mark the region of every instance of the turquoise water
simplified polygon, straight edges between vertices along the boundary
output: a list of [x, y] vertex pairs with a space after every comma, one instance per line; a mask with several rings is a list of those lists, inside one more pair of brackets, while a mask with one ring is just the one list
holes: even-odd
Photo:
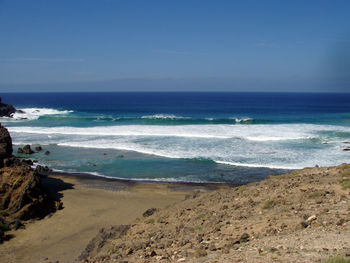
[[10, 130], [16, 148], [25, 144], [41, 145], [52, 153], [48, 156], [41, 152], [32, 156], [41, 163], [55, 169], [73, 172], [86, 172], [109, 177], [146, 181], [225, 182], [239, 184], [259, 180], [270, 174], [279, 174], [289, 170], [318, 165], [324, 166], [337, 165], [349, 161], [350, 152], [343, 150], [350, 145], [350, 94], [308, 94], [286, 93], [39, 93], [37, 94], [2, 94], [3, 101], [13, 104], [26, 113], [15, 115], [13, 119], [1, 119], [2, 124]]

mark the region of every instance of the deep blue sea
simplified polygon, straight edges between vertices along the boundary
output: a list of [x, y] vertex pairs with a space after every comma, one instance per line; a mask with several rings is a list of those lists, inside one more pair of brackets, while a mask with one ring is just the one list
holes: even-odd
[[[22, 93], [2, 93], [2, 102], [12, 104], [25, 113], [16, 113], [12, 119], [1, 118], [1, 122], [11, 133], [16, 148], [26, 144], [41, 145], [45, 150], [31, 156], [42, 164], [58, 170], [91, 173], [98, 175], [126, 179], [145, 181], [222, 182], [241, 184], [261, 179], [271, 174], [279, 174], [289, 170], [318, 165], [323, 166], [336, 165], [350, 161], [350, 151], [344, 151], [350, 144], [350, 94], [264, 93]], [[51, 152], [47, 157], [43, 152], [47, 150]]]

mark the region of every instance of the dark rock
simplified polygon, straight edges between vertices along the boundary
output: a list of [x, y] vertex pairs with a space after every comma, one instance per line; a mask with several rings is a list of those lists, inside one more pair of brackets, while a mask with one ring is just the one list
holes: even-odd
[[46, 166], [45, 167], [40, 165], [37, 165], [36, 168], [37, 173], [38, 173], [42, 175], [46, 175], [50, 173], [51, 171], [52, 173], [52, 170]]
[[21, 221], [17, 220], [16, 220], [10, 225], [12, 229], [16, 230], [22, 228], [24, 228], [24, 226]]
[[152, 215], [157, 211], [159, 210], [156, 208], [149, 208], [151, 209], [147, 209], [143, 214], [143, 217], [148, 217]]
[[242, 234], [242, 235], [233, 242], [233, 244], [239, 244], [248, 242], [250, 237], [249, 234], [245, 233]]
[[50, 155], [50, 151], [46, 151], [45, 154], [46, 155]]
[[23, 149], [22, 148], [18, 148], [17, 152], [18, 154], [22, 154], [23, 153]]
[[25, 145], [23, 148], [23, 153], [26, 154], [33, 154], [34, 152], [31, 148], [31, 146], [29, 145]]
[[5, 104], [1, 102], [1, 97], [0, 100], [0, 117], [12, 117], [12, 116], [16, 111], [16, 110], [14, 106], [9, 104]]
[[303, 228], [307, 228], [309, 225], [304, 219], [301, 223], [301, 225]]
[[42, 147], [40, 146], [38, 146], [36, 147], [35, 148], [36, 151], [41, 151], [42, 149]]
[[0, 167], [2, 167], [2, 165], [3, 159], [12, 157], [13, 148], [12, 147], [12, 140], [8, 130], [0, 125]]
[[203, 240], [203, 234], [199, 234], [197, 237], [198, 244], [199, 242], [200, 244]]

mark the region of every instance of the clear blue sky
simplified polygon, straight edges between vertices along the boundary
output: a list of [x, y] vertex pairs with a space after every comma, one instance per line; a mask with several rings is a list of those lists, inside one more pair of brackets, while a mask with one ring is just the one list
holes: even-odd
[[162, 0], [158, 1], [108, 0], [30, 0], [0, 0], [0, 91], [133, 91], [137, 90], [212, 91], [321, 91], [350, 92], [350, 0], [259, 1], [248, 1]]

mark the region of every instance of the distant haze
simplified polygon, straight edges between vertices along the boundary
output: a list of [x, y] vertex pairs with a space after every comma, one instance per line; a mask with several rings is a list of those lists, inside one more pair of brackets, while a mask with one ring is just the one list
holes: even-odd
[[178, 1], [143, 1], [83, 0], [79, 1], [57, 0], [21, 0], [0, 0], [0, 92], [75, 91], [247, 91], [314, 92], [350, 92], [350, 1], [343, 0], [325, 1], [320, 0], [300, 1], [231, 1], [227, 0], [215, 1], [196, 0]]

